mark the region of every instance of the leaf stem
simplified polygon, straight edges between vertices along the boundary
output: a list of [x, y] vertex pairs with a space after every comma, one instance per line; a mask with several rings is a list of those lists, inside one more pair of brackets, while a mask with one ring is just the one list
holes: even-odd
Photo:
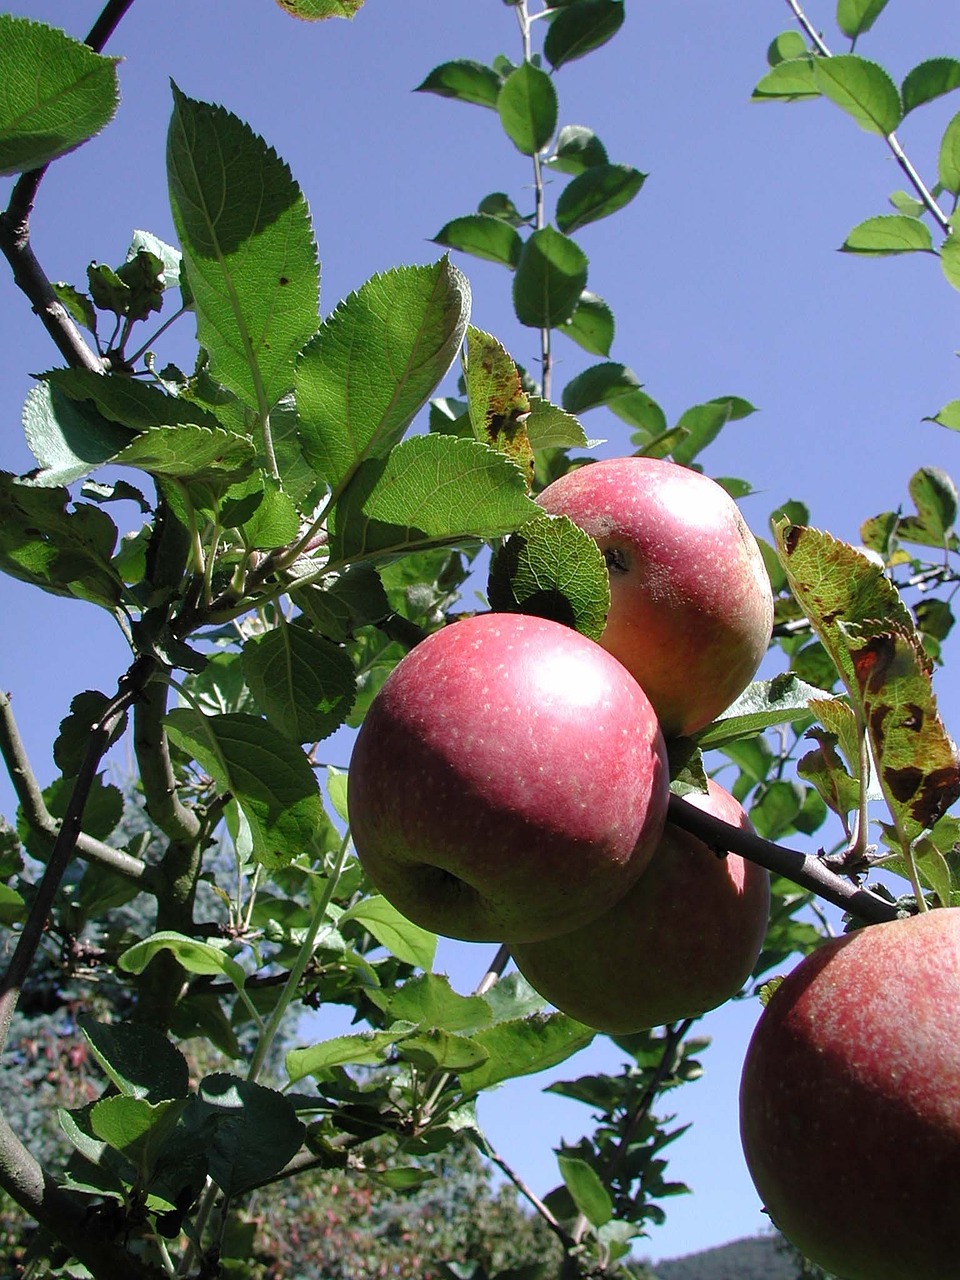
[[350, 832], [347, 828], [328, 874], [324, 888], [309, 924], [295, 962], [290, 971], [287, 981], [267, 1024], [265, 1031], [260, 1037], [248, 1071], [248, 1081], [256, 1082], [279, 1030], [282, 1020], [295, 996], [301, 980], [312, 955], [317, 935], [325, 919], [345, 863], [350, 840]]

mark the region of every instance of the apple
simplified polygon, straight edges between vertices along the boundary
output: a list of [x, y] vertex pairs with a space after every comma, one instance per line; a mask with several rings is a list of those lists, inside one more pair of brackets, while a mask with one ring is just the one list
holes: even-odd
[[650, 702], [628, 672], [599, 645], [560, 623], [525, 615], [487, 614], [455, 622], [429, 636], [399, 662], [373, 701], [354, 745], [347, 785], [352, 837], [360, 861], [375, 887], [411, 920], [432, 931], [467, 940], [525, 941], [567, 931], [604, 912], [641, 873], [663, 829], [668, 795], [668, 772], [664, 743]]
[[956, 1280], [960, 1266], [960, 908], [943, 908], [902, 920], [870, 926], [827, 943], [805, 958], [775, 991], [757, 1025], [745, 1059], [740, 1096], [741, 1133], [747, 1165], [772, 1221], [813, 1262], [846, 1280]]
[[[645, 871], [621, 900], [599, 918], [571, 933], [544, 941], [515, 945], [510, 949], [516, 965], [532, 985], [556, 1007], [590, 1026], [611, 1034], [629, 1033], [699, 1015], [733, 997], [749, 976], [761, 952], [771, 903], [768, 872], [732, 853], [722, 857], [690, 834], [669, 823]], [[691, 793], [685, 799], [730, 824], [750, 828], [745, 811], [728, 792], [711, 780], [707, 794]]]
[[564, 475], [545, 488], [536, 501], [550, 514], [565, 515], [596, 540], [608, 564], [612, 604], [600, 643], [626, 666], [650, 697], [667, 737], [694, 733], [712, 721], [733, 702], [754, 676], [770, 641], [773, 618], [772, 591], [759, 547], [732, 498], [715, 481], [678, 464], [655, 458], [628, 457], [592, 463]]

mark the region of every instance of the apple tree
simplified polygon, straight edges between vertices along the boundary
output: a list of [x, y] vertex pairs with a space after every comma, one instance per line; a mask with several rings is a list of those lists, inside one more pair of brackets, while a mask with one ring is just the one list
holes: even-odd
[[[232, 1229], [254, 1191], [322, 1169], [403, 1195], [430, 1183], [440, 1155], [470, 1145], [510, 1179], [559, 1243], [563, 1276], [615, 1274], [674, 1193], [664, 1151], [680, 1134], [658, 1112], [663, 1095], [700, 1074], [702, 1002], [675, 1020], [611, 1032], [624, 1067], [551, 1086], [592, 1109], [593, 1128], [558, 1151], [555, 1188], [526, 1187], [480, 1129], [475, 1105], [482, 1092], [569, 1060], [601, 1032], [546, 1000], [513, 969], [506, 937], [465, 994], [433, 969], [437, 936], [399, 911], [354, 856], [351, 826], [364, 827], [347, 775], [319, 762], [331, 734], [360, 726], [410, 651], [459, 624], [479, 583], [495, 613], [573, 629], [602, 653], [619, 553], [539, 494], [575, 471], [590, 477], [594, 446], [580, 418], [609, 410], [629, 455], [701, 482], [707, 445], [755, 406], [723, 390], [671, 420], [614, 354], [614, 319], [576, 234], [640, 197], [645, 175], [559, 111], [564, 68], [619, 37], [625, 0], [506, 0], [518, 47], [488, 64], [469, 57], [410, 71], [421, 91], [448, 99], [530, 160], [528, 187], [480, 195], [475, 211], [444, 213], [434, 259], [375, 275], [324, 317], [309, 202], [285, 161], [236, 114], [173, 87], [166, 164], [176, 246], [138, 229], [110, 266], [93, 263], [81, 283], [49, 280], [30, 227], [47, 168], [107, 126], [118, 108], [117, 29], [132, 0], [109, 0], [85, 40], [17, 14], [0, 14], [0, 170], [12, 178], [0, 239], [12, 278], [57, 352], [27, 397], [22, 422], [37, 466], [26, 475], [0, 472], [0, 568], [25, 584], [109, 613], [129, 644], [130, 662], [107, 691], [78, 686], [51, 749], [57, 780], [41, 788], [6, 693], [0, 693], [0, 749], [20, 807], [0, 829], [0, 901], [6, 948], [0, 998], [0, 1046], [15, 1077], [10, 1028], [55, 953], [85, 1062], [95, 1063], [91, 1091], [59, 1107], [60, 1149], [0, 1119], [0, 1188], [56, 1242], [48, 1274], [117, 1279], [257, 1274], [249, 1234]], [[665, 724], [670, 793], [665, 820], [707, 859], [727, 853], [769, 873], [769, 921], [747, 964], [749, 993], [798, 954], [824, 955], [830, 903], [853, 925], [897, 930], [897, 920], [957, 906], [959, 763], [934, 701], [930, 676], [955, 619], [957, 489], [945, 472], [926, 466], [912, 476], [908, 507], [866, 516], [857, 548], [813, 527], [800, 501], [774, 511], [759, 543], [773, 615], [764, 679], [737, 679], [708, 721]], [[960, 86], [960, 61], [944, 57], [914, 68], [902, 84], [853, 49], [886, 5], [838, 0], [837, 24], [852, 50], [836, 54], [795, 0], [792, 28], [773, 39], [755, 96], [768, 101], [827, 98], [890, 148], [910, 188], [851, 231], [844, 248], [865, 255], [928, 252], [960, 287], [953, 214], [960, 188], [960, 115], [948, 125], [928, 184], [895, 136], [903, 116]], [[502, 267], [513, 320], [536, 335], [537, 370], [521, 368], [497, 337], [471, 323], [469, 261]], [[295, 19], [353, 17], [363, 0], [279, 0]], [[298, 1040], [297, 1013], [348, 1010], [351, 1031]], [[106, 779], [105, 757], [124, 740], [136, 764], [127, 795]], [[747, 823], [712, 814], [704, 801], [721, 770]], [[164, 336], [173, 323], [197, 329], [191, 363], [165, 357]], [[577, 345], [589, 362], [560, 388], [554, 349], [558, 337]], [[733, 662], [720, 648], [708, 655], [721, 688]], [[450, 825], [478, 792], [447, 795]], [[403, 786], [403, 770], [377, 760], [384, 786]], [[960, 427], [960, 400], [935, 415], [948, 429]], [[485, 732], [481, 696], [463, 751]], [[719, 481], [732, 500], [751, 492], [748, 480]], [[910, 1191], [927, 1202], [938, 1193], [933, 1176]], [[525, 1275], [548, 1275], [553, 1264], [531, 1258]], [[840, 1259], [851, 1277], [867, 1276], [857, 1257]], [[948, 1158], [960, 1159], [960, 1122]]]

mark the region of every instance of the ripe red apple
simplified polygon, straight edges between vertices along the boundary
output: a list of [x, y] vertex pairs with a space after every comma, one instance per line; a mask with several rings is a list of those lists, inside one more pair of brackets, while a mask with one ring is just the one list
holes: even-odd
[[742, 1145], [754, 1183], [775, 1225], [814, 1262], [845, 1280], [957, 1280], [960, 1268], [960, 908], [946, 908], [902, 920], [871, 926], [825, 944], [799, 964], [776, 990], [760, 1018], [746, 1056], [740, 1095]]
[[[515, 945], [510, 949], [520, 971], [547, 1000], [573, 1017], [610, 1034], [624, 1034], [698, 1015], [730, 999], [741, 987], [757, 962], [766, 932], [770, 902], [769, 875], [764, 869], [733, 854], [719, 856], [694, 836], [668, 823], [648, 866], [626, 895], [602, 916], [574, 932], [544, 941]], [[711, 780], [708, 794], [690, 794], [685, 799], [732, 825], [750, 828], [744, 810], [730, 794]]]
[[651, 458], [630, 457], [596, 462], [566, 474], [545, 488], [536, 501], [550, 514], [565, 515], [596, 540], [608, 563], [612, 604], [600, 643], [625, 665], [650, 697], [667, 737], [695, 733], [723, 712], [751, 681], [769, 644], [773, 618], [772, 592], [759, 548], [732, 498], [713, 480], [672, 462]]
[[665, 749], [654, 712], [642, 690], [620, 664], [595, 643], [563, 625], [528, 615], [488, 614], [454, 623], [428, 637], [397, 664], [371, 705], [355, 744], [347, 785], [352, 834], [359, 859], [375, 886], [408, 918], [433, 931], [468, 940], [530, 940], [572, 929], [608, 908], [640, 874], [662, 832], [669, 782]]

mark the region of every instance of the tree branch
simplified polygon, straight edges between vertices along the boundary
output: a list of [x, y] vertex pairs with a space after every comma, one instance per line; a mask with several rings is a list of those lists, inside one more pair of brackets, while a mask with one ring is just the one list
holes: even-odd
[[134, 711], [134, 748], [143, 787], [146, 809], [151, 819], [171, 841], [186, 842], [194, 841], [200, 836], [201, 824], [197, 814], [182, 804], [179, 797], [167, 739], [162, 723], [167, 704], [168, 686], [163, 681], [156, 681], [146, 688]]
[[31, 908], [0, 986], [0, 1054], [3, 1049], [22, 986], [41, 940], [54, 899], [68, 865], [75, 854], [84, 808], [101, 760], [109, 746], [114, 731], [129, 707], [140, 694], [154, 660], [142, 657], [137, 659], [119, 681], [117, 692], [107, 704], [98, 722], [92, 727], [86, 752], [77, 775], [65, 814]]
[[886, 922], [898, 918], [898, 909], [896, 905], [834, 873], [818, 857], [787, 848], [764, 839], [753, 832], [726, 823], [675, 795], [670, 796], [668, 811], [668, 821], [696, 836], [714, 850], [734, 852], [778, 875], [782, 876], [868, 923]]
[[[50, 813], [45, 804], [41, 789], [29, 763], [16, 722], [9, 697], [0, 690], [0, 752], [7, 768], [25, 820], [34, 833], [51, 842], [55, 842], [61, 825]], [[131, 879], [144, 882], [141, 887], [149, 891], [149, 869], [143, 861], [90, 836], [80, 831], [76, 840], [76, 853], [86, 861], [95, 862]]]

